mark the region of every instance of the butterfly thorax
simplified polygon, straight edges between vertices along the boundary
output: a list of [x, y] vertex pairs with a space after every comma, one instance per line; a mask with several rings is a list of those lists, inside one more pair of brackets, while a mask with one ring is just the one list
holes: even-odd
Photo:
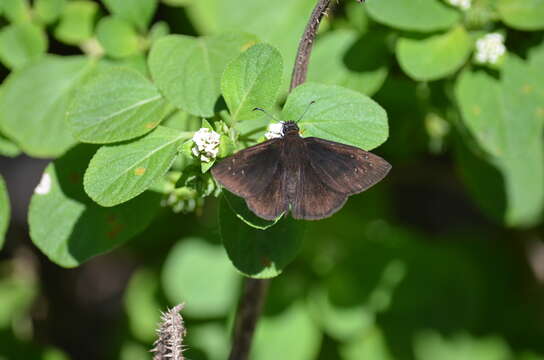
[[299, 135], [299, 128], [297, 124], [293, 121], [287, 121], [283, 123], [283, 125], [282, 132], [284, 136], [289, 135]]

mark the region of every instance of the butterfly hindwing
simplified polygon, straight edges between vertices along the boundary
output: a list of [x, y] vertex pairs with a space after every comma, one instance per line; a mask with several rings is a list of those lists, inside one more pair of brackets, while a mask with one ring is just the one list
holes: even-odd
[[239, 196], [246, 198], [256, 196], [262, 193], [271, 183], [278, 166], [281, 151], [279, 143], [280, 139], [272, 139], [240, 151], [216, 164], [211, 170], [212, 174], [219, 183], [233, 193]]
[[299, 163], [299, 168], [295, 175], [296, 181], [293, 188], [295, 190], [288, 194], [291, 207], [291, 213], [294, 219], [316, 220], [327, 217], [339, 210], [345, 203], [348, 195], [335, 191], [323, 182], [318, 174], [312, 166], [309, 159], [304, 159], [306, 160]]
[[355, 147], [326, 140], [314, 137], [304, 138], [309, 161], [317, 177], [332, 190], [341, 193], [349, 195], [358, 193], [364, 191], [384, 178], [390, 170], [391, 165], [380, 157], [371, 153]]

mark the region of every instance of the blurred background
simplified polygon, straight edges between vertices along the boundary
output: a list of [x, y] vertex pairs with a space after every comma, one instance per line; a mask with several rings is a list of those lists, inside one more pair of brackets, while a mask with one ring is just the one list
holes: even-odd
[[[374, 151], [394, 165], [387, 179], [363, 194], [353, 196], [341, 211], [329, 219], [307, 223], [302, 251], [280, 276], [273, 279], [253, 348], [252, 359], [431, 360], [544, 360], [544, 253], [542, 215], [544, 200], [543, 140], [544, 102], [544, 4], [528, 0], [420, 0], [416, 5], [403, 0], [369, 0], [364, 4], [339, 0], [324, 21], [310, 61], [309, 80], [348, 87], [373, 97], [389, 114], [390, 140]], [[60, 267], [43, 254], [31, 241], [27, 219], [30, 199], [48, 163], [67, 149], [53, 156], [26, 138], [36, 128], [33, 118], [7, 125], [20, 109], [17, 103], [0, 102], [0, 172], [6, 183], [0, 182], [0, 359], [149, 359], [160, 311], [184, 301], [187, 305], [183, 313], [188, 328], [186, 357], [193, 360], [225, 360], [230, 349], [230, 330], [243, 279], [229, 261], [218, 234], [217, 199], [210, 197], [197, 213], [177, 213], [167, 206], [160, 209], [149, 226], [123, 245], [71, 269]], [[0, 0], [0, 98], [7, 92], [5, 83], [45, 54], [99, 56], [144, 69], [147, 52], [154, 39], [170, 32], [198, 36], [233, 30], [246, 31], [277, 47], [284, 57], [284, 99], [297, 45], [315, 0], [184, 0], [142, 1], [132, 20], [116, 1]], [[103, 24], [114, 19], [118, 22], [114, 30]]]

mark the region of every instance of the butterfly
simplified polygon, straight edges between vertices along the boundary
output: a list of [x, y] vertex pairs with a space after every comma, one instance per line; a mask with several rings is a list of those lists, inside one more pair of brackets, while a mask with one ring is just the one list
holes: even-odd
[[248, 208], [258, 216], [266, 220], [273, 220], [290, 211], [294, 219], [319, 220], [330, 216], [342, 208], [349, 196], [366, 190], [384, 178], [391, 168], [390, 164], [380, 157], [356, 147], [314, 137], [301, 137], [299, 127], [295, 121], [287, 121], [282, 124], [280, 137], [271, 139], [239, 151], [217, 163], [211, 170], [213, 176], [221, 185], [232, 193], [245, 199]]

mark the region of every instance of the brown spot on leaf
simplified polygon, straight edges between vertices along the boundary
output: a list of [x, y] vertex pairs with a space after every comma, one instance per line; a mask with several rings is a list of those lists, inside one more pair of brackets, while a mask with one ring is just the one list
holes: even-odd
[[472, 111], [474, 115], [480, 115], [481, 113], [481, 108], [478, 106], [473, 106]]
[[153, 122], [149, 122], [151, 123], [146, 123], [145, 126], [146, 129], [151, 129], [155, 128], [158, 124], [159, 123]]
[[248, 49], [257, 43], [255, 40], [250, 40], [252, 41], [249, 41], [242, 45], [242, 47], [240, 49], [242, 52]]
[[146, 170], [147, 169], [143, 167], [139, 167], [134, 170], [134, 174], [137, 176], [140, 176], [144, 174]]
[[112, 239], [115, 238], [124, 230], [125, 226], [124, 224], [118, 221], [118, 217], [114, 214], [108, 214], [106, 218], [106, 221], [108, 225], [109, 231], [106, 232], [107, 237]]
[[527, 94], [531, 93], [533, 89], [533, 86], [529, 84], [525, 84], [522, 88], [522, 93]]

